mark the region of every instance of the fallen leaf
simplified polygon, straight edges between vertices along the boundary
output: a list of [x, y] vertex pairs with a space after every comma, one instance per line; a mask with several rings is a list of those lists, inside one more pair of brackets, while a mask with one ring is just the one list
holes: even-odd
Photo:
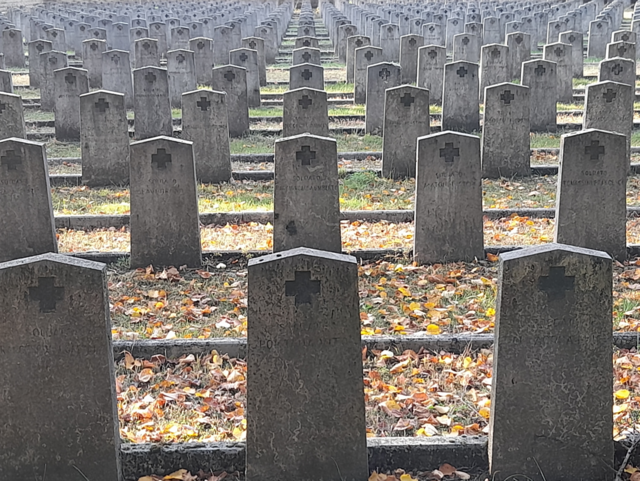
[[456, 472], [456, 468], [451, 465], [447, 463], [443, 463], [438, 469], [444, 476], [449, 476], [455, 473]]

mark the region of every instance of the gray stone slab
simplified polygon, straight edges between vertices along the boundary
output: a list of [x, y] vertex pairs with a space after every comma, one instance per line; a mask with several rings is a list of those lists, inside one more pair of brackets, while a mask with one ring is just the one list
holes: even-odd
[[480, 77], [479, 82], [480, 84], [479, 97], [481, 104], [484, 100], [484, 96], [485, 88], [491, 86], [510, 81], [510, 66], [509, 62], [510, 56], [510, 51], [508, 46], [500, 44], [484, 45], [481, 50], [481, 56], [479, 73]]
[[599, 481], [613, 478], [614, 452], [613, 447], [611, 333], [612, 291], [612, 260], [606, 253], [565, 245], [551, 244], [502, 254], [500, 258], [499, 283], [495, 335], [489, 446], [489, 459], [492, 478], [501, 481], [508, 479], [529, 479], [533, 481], [575, 479]]
[[621, 58], [613, 58], [599, 62], [598, 81], [600, 82], [608, 80], [629, 85], [635, 88], [636, 70], [635, 61]]
[[47, 111], [53, 111], [55, 103], [54, 70], [67, 67], [67, 53], [53, 50], [40, 54], [40, 65], [42, 75], [40, 81], [40, 91], [41, 109]]
[[145, 67], [133, 70], [135, 96], [134, 113], [135, 117], [134, 126], [136, 139], [140, 140], [163, 135], [172, 136], [173, 132], [171, 108], [169, 98], [168, 76], [166, 69], [154, 67]]
[[636, 47], [635, 43], [628, 42], [622, 41], [618, 41], [607, 44], [606, 58], [608, 59], [617, 57], [631, 60], [635, 62], [636, 56]]
[[169, 50], [166, 55], [167, 57], [167, 68], [170, 103], [173, 108], [181, 108], [182, 93], [193, 91], [197, 88], [195, 67], [194, 62], [194, 51], [179, 49], [177, 50]]
[[211, 38], [198, 37], [190, 39], [190, 50], [194, 52], [194, 61], [196, 77], [196, 81], [198, 85], [211, 86], [212, 78], [212, 68], [214, 67], [213, 54], [213, 42]]
[[26, 128], [24, 118], [24, 112], [22, 100], [20, 96], [12, 94], [0, 92], [0, 140], [2, 140], [13, 137], [22, 139], [26, 138]]
[[453, 62], [464, 61], [474, 63], [479, 63], [480, 59], [480, 39], [475, 35], [464, 33], [456, 35], [453, 39]]
[[283, 137], [289, 137], [305, 133], [309, 133], [317, 136], [326, 137], [330, 137], [328, 110], [327, 93], [324, 91], [306, 88], [302, 88], [285, 92], [283, 96]]
[[57, 243], [50, 192], [49, 178], [44, 144], [20, 139], [12, 138], [0, 141], [0, 263], [24, 257], [50, 252], [57, 252]]
[[246, 72], [247, 92], [247, 100], [249, 108], [259, 108], [261, 104], [260, 89], [260, 85], [258, 57], [258, 51], [246, 48], [234, 49], [229, 52], [229, 64], [238, 66], [244, 68]]
[[445, 65], [442, 116], [442, 129], [466, 132], [479, 131], [479, 89], [478, 64], [466, 62], [454, 62]]
[[257, 37], [248, 37], [242, 39], [242, 47], [247, 48], [258, 51], [258, 62], [259, 70], [260, 86], [267, 86], [266, 73], [266, 60], [264, 43], [264, 39]]
[[587, 57], [598, 58], [605, 58], [606, 54], [606, 46], [610, 39], [610, 30], [608, 22], [605, 21], [601, 20], [595, 20], [590, 23], [588, 35], [588, 44]]
[[189, 28], [181, 26], [170, 28], [170, 31], [168, 43], [168, 50], [186, 50], [189, 48], [190, 32]]
[[555, 132], [557, 129], [557, 116], [556, 112], [557, 96], [556, 91], [557, 87], [556, 70], [556, 63], [543, 60], [532, 60], [522, 64], [521, 85], [529, 87], [530, 105], [530, 128], [532, 132]]
[[318, 90], [324, 90], [324, 70], [322, 66], [314, 65], [309, 63], [307, 64], [301, 64], [290, 67], [289, 72], [289, 89], [293, 90], [301, 88], [312, 88]]
[[400, 33], [399, 26], [395, 24], [389, 23], [382, 26], [380, 30], [380, 46], [383, 50], [383, 58], [385, 62], [399, 62], [400, 48]]
[[391, 63], [381, 63], [368, 66], [367, 77], [367, 96], [365, 118], [365, 133], [370, 134], [382, 135], [384, 126], [384, 102], [386, 90], [401, 85], [401, 69], [399, 65]]
[[163, 136], [131, 143], [130, 180], [131, 216], [130, 221], [131, 243], [131, 268], [144, 267], [149, 265], [197, 267], [201, 265], [201, 249], [196, 184], [195, 166], [191, 142], [164, 137]]
[[321, 66], [321, 53], [320, 49], [307, 47], [292, 50], [292, 65], [296, 65], [306, 63], [308, 63]]
[[366, 104], [367, 75], [368, 67], [381, 62], [383, 57], [381, 48], [370, 46], [359, 48], [355, 49], [354, 83], [354, 102], [357, 104]]
[[134, 68], [141, 68], [149, 66], [160, 67], [160, 56], [158, 42], [156, 39], [146, 38], [142, 38], [135, 41], [133, 46], [135, 59], [134, 60]]
[[557, 102], [569, 104], [573, 102], [573, 84], [572, 80], [573, 76], [572, 51], [572, 45], [559, 43], [549, 44], [544, 46], [543, 59], [549, 61], [556, 63], [557, 93]]
[[103, 53], [102, 66], [102, 89], [125, 94], [125, 103], [128, 110], [134, 108], [133, 87], [131, 65], [128, 51], [112, 50], [108, 50]]
[[334, 139], [304, 134], [275, 141], [275, 164], [273, 250], [277, 252], [299, 247], [309, 247], [335, 252], [341, 252], [340, 216], [337, 159], [337, 147]]
[[249, 118], [249, 111], [247, 95], [246, 69], [232, 65], [226, 65], [213, 68], [212, 84], [216, 91], [223, 91], [227, 93], [227, 107], [231, 115], [229, 115], [229, 133], [231, 137], [241, 137], [250, 131]]
[[55, 124], [55, 135], [57, 140], [62, 141], [80, 141], [80, 96], [89, 92], [88, 77], [87, 70], [69, 67], [54, 71], [54, 88], [55, 102], [54, 106]]
[[368, 475], [360, 332], [357, 279], [357, 264], [354, 257], [304, 248], [300, 248], [251, 260], [249, 264], [249, 298], [247, 351], [247, 448], [246, 481], [299, 481], [305, 479], [339, 479], [347, 481], [367, 480]]
[[583, 34], [573, 30], [560, 33], [560, 42], [571, 45], [572, 49], [572, 70], [574, 78], [579, 78], [583, 76], [584, 61]]
[[102, 88], [102, 58], [103, 54], [106, 50], [106, 41], [95, 39], [84, 40], [82, 44], [83, 52], [83, 68], [87, 70], [90, 88]]
[[418, 54], [419, 48], [424, 45], [424, 38], [420, 35], [406, 35], [401, 37], [400, 42], [400, 64], [402, 71], [402, 82], [406, 84], [416, 83], [417, 79]]
[[13, 479], [89, 479], [97, 481], [122, 481], [119, 458], [120, 438], [118, 424], [113, 357], [105, 265], [55, 254], [45, 254], [0, 265], [0, 299], [3, 342], [0, 348], [0, 359], [4, 367], [0, 376], [2, 406], [0, 417], [4, 434], [0, 439], [0, 464], [4, 476]]
[[417, 78], [417, 86], [429, 90], [430, 102], [435, 103], [442, 103], [442, 98], [444, 72], [444, 68], [446, 61], [446, 48], [434, 45], [428, 45], [419, 49], [418, 57]]
[[40, 85], [41, 71], [41, 65], [39, 61], [39, 54], [52, 50], [52, 43], [48, 41], [38, 39], [28, 43], [28, 53], [30, 61], [28, 66], [29, 70], [29, 86], [37, 89]]
[[508, 81], [518, 80], [520, 79], [522, 63], [531, 60], [531, 37], [529, 34], [521, 32], [514, 32], [506, 35], [506, 42], [508, 49]]
[[[346, 57], [347, 79], [347, 83], [353, 83], [355, 74], [356, 58], [355, 53], [356, 49], [369, 46], [371, 45], [371, 40], [368, 36], [362, 35], [355, 35], [347, 38], [347, 53]], [[294, 51], [294, 65], [295, 63], [295, 49]], [[305, 61], [308, 63], [314, 63], [316, 62]]]

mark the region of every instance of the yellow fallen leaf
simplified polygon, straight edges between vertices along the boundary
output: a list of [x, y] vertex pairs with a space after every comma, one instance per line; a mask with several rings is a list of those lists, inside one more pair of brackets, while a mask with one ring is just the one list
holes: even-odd
[[486, 419], [489, 419], [490, 415], [490, 409], [486, 407], [483, 407], [478, 411], [481, 416]]
[[181, 481], [184, 479], [184, 475], [188, 473], [189, 472], [185, 469], [181, 469], [164, 477], [163, 480], [169, 481], [172, 480], [177, 480]]
[[614, 393], [614, 396], [618, 399], [625, 399], [629, 398], [630, 394], [630, 391], [626, 389], [620, 389]]
[[426, 329], [429, 334], [433, 335], [437, 335], [441, 333], [441, 331], [440, 327], [434, 324], [429, 324]]
[[418, 481], [418, 480], [414, 478], [410, 475], [405, 473], [406, 474], [402, 474], [400, 478], [400, 481]]

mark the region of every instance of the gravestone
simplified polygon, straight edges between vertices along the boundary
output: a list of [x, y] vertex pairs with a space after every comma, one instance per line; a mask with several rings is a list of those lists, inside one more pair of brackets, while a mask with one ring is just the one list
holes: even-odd
[[476, 35], [461, 33], [462, 34], [455, 35], [453, 39], [453, 62], [464, 61], [474, 63], [479, 63], [480, 59], [480, 40]]
[[[298, 248], [249, 260], [249, 273], [247, 359], [247, 441], [246, 481], [295, 481], [318, 478], [318, 473], [324, 473], [322, 479], [365, 480], [368, 476], [364, 398], [362, 386], [362, 362], [357, 280], [358, 263], [350, 256], [304, 248]], [[282, 368], [295, 365], [295, 369]]]
[[598, 81], [600, 82], [608, 80], [629, 85], [635, 88], [636, 70], [635, 61], [627, 59], [617, 58], [605, 60], [600, 62], [599, 66]]
[[[218, 26], [214, 28], [213, 44], [214, 60], [214, 65], [221, 66], [227, 64], [229, 59], [229, 52], [235, 47], [233, 43], [232, 29], [228, 26]], [[275, 57], [274, 62], [275, 64]]]
[[278, 252], [297, 247], [319, 248], [333, 252], [341, 252], [340, 214], [337, 157], [337, 145], [334, 139], [306, 134], [275, 140], [275, 165], [273, 244], [273, 251]]
[[484, 258], [483, 236], [482, 188], [480, 157], [480, 139], [476, 136], [454, 132], [446, 131], [441, 133], [433, 134], [418, 139], [415, 207], [414, 259], [420, 264], [466, 261]]
[[29, 69], [29, 86], [33, 88], [37, 88], [40, 86], [41, 70], [41, 65], [39, 61], [40, 55], [41, 54], [52, 50], [52, 43], [48, 41], [38, 39], [28, 43]]
[[402, 82], [406, 84], [416, 83], [417, 79], [418, 51], [424, 44], [424, 38], [419, 35], [406, 35], [401, 37], [400, 48], [400, 64], [402, 71]]
[[289, 137], [305, 133], [322, 137], [330, 137], [329, 124], [327, 93], [324, 91], [306, 88], [302, 88], [285, 92], [283, 96], [283, 137]]
[[2, 31], [2, 51], [4, 55], [5, 66], [9, 68], [25, 68], [25, 58], [22, 40], [22, 33], [20, 30], [12, 28], [8, 28]]
[[230, 182], [232, 178], [229, 139], [228, 115], [226, 97], [226, 93], [203, 89], [183, 94], [182, 105], [182, 139], [193, 142], [193, 149], [196, 166], [196, 177], [199, 182], [208, 183], [215, 183]]
[[13, 138], [0, 141], [0, 214], [0, 263], [24, 257], [50, 252], [57, 252], [57, 243], [50, 192], [49, 177], [44, 144]]
[[568, 31], [560, 33], [560, 42], [571, 45], [572, 58], [571, 58], [573, 78], [579, 78], [583, 76], [584, 53], [583, 50], [583, 34], [575, 31]]
[[83, 68], [88, 71], [89, 88], [102, 88], [102, 72], [103, 54], [106, 50], [106, 41], [102, 40], [93, 39], [83, 41], [82, 45], [83, 51]]
[[592, 21], [589, 25], [587, 58], [588, 57], [604, 59], [606, 55], [606, 46], [609, 41], [610, 35], [608, 22], [607, 22], [600, 19]]
[[214, 67], [213, 56], [213, 42], [210, 38], [198, 37], [190, 39], [190, 50], [194, 52], [194, 61], [196, 80], [198, 85], [210, 86], [211, 82], [212, 68]]
[[227, 96], [227, 108], [231, 115], [229, 115], [229, 133], [231, 137], [240, 137], [249, 132], [250, 128], [249, 123], [249, 110], [247, 96], [246, 70], [244, 68], [231, 65], [216, 67], [213, 69], [212, 82], [215, 90], [226, 92]]
[[549, 61], [556, 63], [557, 91], [557, 101], [561, 103], [573, 103], [573, 84], [572, 80], [573, 76], [572, 55], [571, 46], [567, 44], [557, 43], [544, 45], [543, 59]]
[[167, 25], [163, 22], [153, 22], [149, 24], [149, 37], [158, 40], [158, 50], [161, 57], [165, 55], [168, 50], [168, 44]]
[[624, 260], [626, 256], [626, 179], [628, 167], [628, 159], [626, 153], [626, 137], [621, 134], [599, 130], [591, 129], [575, 133], [562, 135], [556, 207], [555, 242], [605, 251], [618, 260]]
[[154, 42], [155, 50], [159, 59], [159, 54], [157, 54], [157, 49], [158, 45], [157, 40], [149, 38], [149, 32], [147, 28], [131, 28], [129, 31], [129, 51], [134, 53], [132, 60], [134, 61], [133, 68], [139, 68], [135, 62], [137, 58], [135, 46], [135, 42], [139, 40], [146, 39], [150, 40]]
[[302, 36], [295, 39], [294, 47], [295, 49], [300, 48], [306, 47], [313, 48], [319, 48], [319, 39], [312, 36]]
[[229, 64], [242, 67], [246, 70], [247, 92], [247, 99], [249, 108], [259, 108], [261, 104], [260, 91], [260, 85], [258, 59], [258, 51], [246, 48], [230, 50], [229, 55]]
[[54, 71], [54, 87], [55, 103], [54, 107], [55, 123], [55, 136], [58, 141], [80, 141], [80, 96], [89, 92], [87, 70], [69, 67]]
[[260, 86], [267, 86], [266, 73], [266, 61], [265, 54], [264, 39], [257, 37], [248, 37], [242, 39], [242, 47], [247, 48], [258, 51], [258, 60], [259, 72]]
[[531, 59], [531, 36], [528, 34], [520, 32], [506, 34], [506, 41], [508, 49], [508, 80], [520, 79], [521, 73], [521, 67], [523, 63]]
[[445, 65], [442, 113], [442, 129], [465, 132], [471, 132], [479, 130], [479, 91], [478, 64], [466, 62], [453, 62]]
[[457, 18], [448, 18], [446, 22], [446, 47], [448, 52], [453, 52], [455, 47], [454, 46], [454, 37], [459, 34], [464, 34], [464, 20]]
[[13, 82], [12, 77], [13, 75], [11, 71], [5, 70], [0, 70], [0, 93], [6, 93], [13, 94]]
[[354, 80], [354, 104], [365, 104], [366, 99], [368, 67], [376, 64], [382, 62], [382, 49], [378, 47], [366, 46], [368, 47], [356, 48], [355, 53]]
[[63, 52], [52, 50], [40, 54], [40, 65], [41, 71], [40, 88], [41, 110], [49, 111], [53, 111], [55, 103], [54, 71], [63, 68], [67, 67], [67, 55]]
[[130, 221], [131, 243], [131, 268], [144, 267], [151, 265], [200, 267], [201, 263], [201, 250], [194, 157], [191, 142], [165, 137], [157, 137], [131, 143], [130, 176], [130, 196], [131, 210]]
[[123, 93], [125, 96], [125, 103], [127, 110], [134, 107], [132, 74], [129, 56], [129, 52], [117, 50], [108, 50], [103, 53], [102, 57], [102, 88], [109, 91]]
[[429, 90], [430, 102], [437, 103], [442, 103], [442, 98], [444, 69], [446, 61], [446, 48], [434, 45], [428, 45], [419, 49], [418, 57], [417, 78], [417, 86]]
[[189, 46], [190, 35], [190, 31], [187, 27], [178, 26], [170, 29], [170, 38], [168, 44], [168, 50], [188, 50]]
[[500, 256], [499, 285], [496, 320], [489, 444], [489, 460], [492, 479], [503, 481], [509, 478], [538, 480], [547, 479], [565, 479], [568, 472], [573, 479], [611, 479], [614, 460], [612, 409], [611, 315], [612, 309], [612, 261], [605, 253], [567, 245], [551, 244], [505, 253]]
[[556, 70], [556, 63], [543, 60], [532, 60], [523, 63], [522, 70], [521, 84], [529, 88], [530, 106], [530, 126], [531, 132], [555, 132], [557, 129], [557, 116], [556, 111], [557, 95], [555, 91], [557, 87]]
[[481, 52], [481, 58], [479, 71], [480, 75], [479, 84], [480, 82], [479, 99], [481, 103], [484, 101], [484, 93], [486, 87], [506, 82], [508, 81], [510, 76], [509, 67], [509, 47], [505, 45], [497, 44], [483, 46]]
[[22, 139], [26, 139], [26, 130], [22, 98], [18, 95], [6, 93], [0, 93], [0, 140], [7, 139], [13, 137]]
[[416, 147], [418, 138], [430, 134], [429, 99], [429, 90], [405, 85], [386, 90], [384, 110], [384, 129], [382, 163], [382, 173], [385, 178], [399, 179], [412, 178], [416, 176]]
[[293, 90], [301, 88], [312, 88], [318, 90], [324, 90], [324, 70], [322, 66], [310, 64], [301, 64], [290, 67], [289, 72], [289, 89]]
[[[262, 38], [264, 42], [265, 60], [267, 64], [273, 64], [278, 53], [278, 42], [276, 36], [277, 35], [273, 28], [267, 25], [259, 25], [254, 32], [254, 36]], [[304, 39], [298, 39], [303, 41], [303, 45], [299, 45], [296, 43], [294, 48], [298, 48], [301, 46], [311, 46], [316, 48], [318, 47], [317, 42], [314, 46], [310, 37], [304, 37], [311, 45], [304, 45]]]
[[[354, 81], [356, 60], [355, 55], [356, 49], [369, 46], [371, 45], [371, 41], [370, 37], [363, 35], [355, 35], [347, 38], [347, 49], [346, 64], [347, 72], [346, 77], [347, 83], [353, 83]], [[316, 63], [312, 61], [306, 61], [306, 63]], [[295, 63], [295, 49], [294, 51], [294, 65]], [[319, 48], [318, 53], [319, 55]]]
[[627, 159], [630, 159], [631, 137], [633, 127], [634, 105], [634, 89], [629, 85], [608, 81], [588, 84], [586, 90], [583, 125], [583, 129], [599, 129], [622, 134], [626, 136]]
[[492, 16], [488, 16], [483, 19], [483, 44], [499, 44], [501, 41], [501, 35], [500, 22], [498, 18]]
[[609, 43], [607, 46], [606, 58], [609, 59], [618, 57], [627, 59], [635, 61], [636, 57], [636, 48], [635, 43], [633, 43], [622, 41]]
[[384, 126], [384, 110], [385, 94], [386, 90], [401, 85], [401, 69], [399, 65], [391, 63], [380, 63], [368, 67], [366, 89], [365, 133], [369, 134], [382, 135]]
[[193, 51], [187, 50], [171, 50], [167, 52], [167, 68], [170, 102], [172, 108], [180, 108], [183, 93], [195, 90], [197, 88], [195, 67], [194, 64], [194, 55]]
[[298, 49], [294, 49], [292, 52], [292, 65], [296, 65], [306, 63], [308, 63], [321, 66], [321, 54], [320, 49], [316, 49], [307, 47], [305, 47]]
[[507, 83], [487, 87], [485, 91], [483, 130], [482, 141], [482, 178], [492, 178], [520, 176], [530, 176], [530, 100], [528, 87]]
[[0, 440], [0, 463], [4, 476], [13, 479], [75, 479], [81, 473], [84, 479], [122, 481], [119, 458], [120, 440], [118, 424], [113, 357], [105, 265], [98, 263], [56, 254], [45, 254], [0, 264], [0, 304], [3, 314], [2, 319], [3, 343], [0, 349], [0, 359], [4, 367], [0, 376], [3, 408], [0, 412], [4, 435]]
[[129, 147], [128, 124], [123, 94], [100, 90], [85, 94], [80, 96], [81, 143], [82, 169], [82, 182], [90, 186], [123, 185], [129, 183]]
[[135, 68], [141, 68], [149, 66], [160, 67], [160, 56], [158, 48], [158, 42], [156, 39], [146, 38], [135, 40], [134, 45], [134, 54], [135, 58], [134, 63]]
[[428, 23], [423, 25], [422, 32], [423, 32], [424, 42], [427, 45], [433, 45], [445, 47], [445, 36], [443, 35], [442, 26], [438, 24], [434, 23]]
[[380, 46], [383, 50], [383, 57], [385, 62], [398, 62], [400, 53], [400, 37], [399, 26], [394, 24], [386, 24], [381, 27], [380, 32]]
[[635, 31], [627, 30], [619, 30], [612, 33], [612, 42], [616, 42], [621, 41], [633, 43], [635, 44], [637, 41], [637, 34]]
[[135, 118], [134, 128], [136, 139], [140, 140], [158, 136], [173, 136], [172, 116], [170, 103], [167, 70], [155, 67], [145, 67], [133, 70], [135, 98], [134, 110]]

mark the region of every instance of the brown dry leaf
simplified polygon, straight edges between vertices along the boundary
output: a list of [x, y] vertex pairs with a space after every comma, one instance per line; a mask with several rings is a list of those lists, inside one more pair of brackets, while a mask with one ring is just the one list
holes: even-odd
[[640, 471], [635, 471], [630, 477], [630, 481], [640, 481]]
[[212, 275], [212, 273], [207, 271], [198, 270], [196, 271], [201, 278], [205, 279], [209, 279]]
[[368, 479], [368, 481], [386, 481], [387, 477], [386, 474], [377, 473], [375, 470], [370, 476]]
[[133, 369], [134, 365], [135, 365], [135, 361], [132, 355], [127, 351], [125, 354], [124, 358], [125, 364], [126, 369], [130, 370]]
[[456, 468], [449, 464], [445, 463], [440, 466], [438, 470], [445, 476], [449, 476], [453, 475], [456, 471]]
[[[149, 368], [146, 368], [141, 371], [138, 376], [139, 381], [144, 382], [144, 383], [148, 382], [153, 378], [154, 374], [153, 370]], [[172, 478], [167, 478], [170, 479]]]
[[168, 475], [163, 478], [164, 481], [175, 481], [173, 480], [182, 481], [192, 481], [196, 479], [196, 477], [194, 477], [185, 469], [181, 469], [177, 471]]

